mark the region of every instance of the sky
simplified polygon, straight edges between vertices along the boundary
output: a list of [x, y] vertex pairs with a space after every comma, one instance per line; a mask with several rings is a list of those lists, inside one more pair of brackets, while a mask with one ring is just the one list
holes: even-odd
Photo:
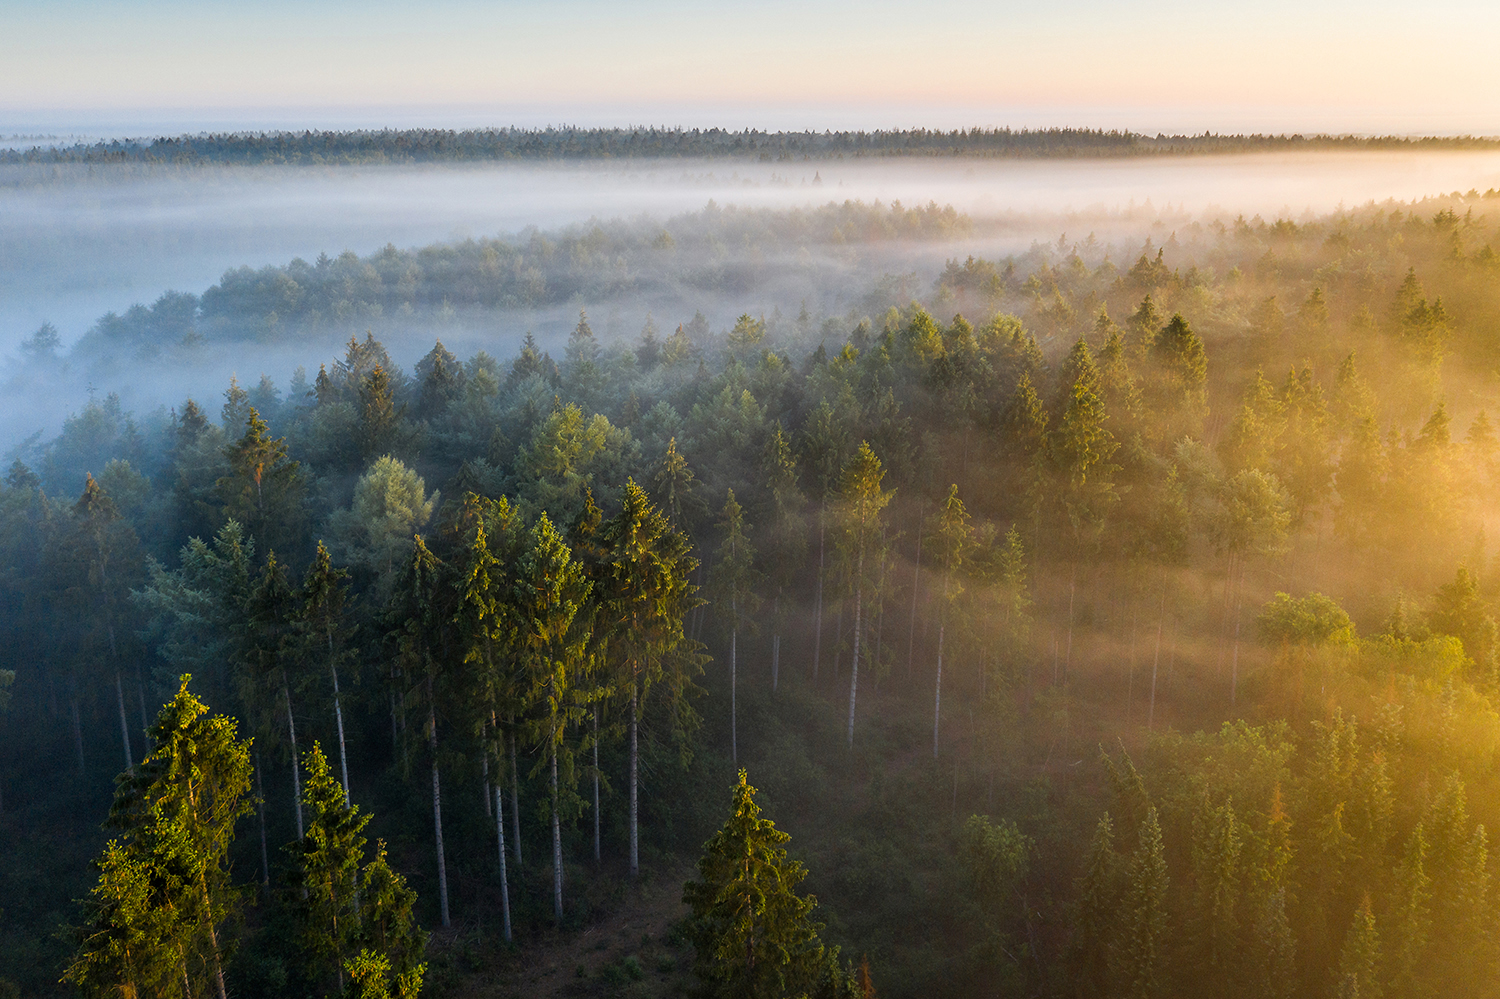
[[261, 0], [0, 0], [0, 137], [39, 134], [139, 134], [231, 128], [376, 127], [580, 124], [788, 129], [1066, 125], [1177, 132], [1290, 131], [1500, 135], [1499, 5], [1490, 0], [1265, 0], [1252, 4], [1214, 0], [938, 0], [891, 2], [640, 0], [636, 2], [411, 0]]

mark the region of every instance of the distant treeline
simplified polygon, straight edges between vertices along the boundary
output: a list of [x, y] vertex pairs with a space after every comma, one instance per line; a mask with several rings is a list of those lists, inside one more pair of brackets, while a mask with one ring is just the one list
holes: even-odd
[[968, 156], [986, 158], [1064, 158], [1243, 153], [1315, 149], [1451, 150], [1500, 148], [1500, 139], [1468, 136], [1380, 137], [1252, 134], [1148, 135], [1129, 131], [1075, 128], [766, 132], [654, 127], [525, 129], [512, 127], [463, 130], [440, 129], [244, 132], [133, 139], [25, 150], [0, 150], [0, 163], [107, 163], [111, 162], [293, 164], [640, 158], [755, 158], [768, 161], [903, 156]]

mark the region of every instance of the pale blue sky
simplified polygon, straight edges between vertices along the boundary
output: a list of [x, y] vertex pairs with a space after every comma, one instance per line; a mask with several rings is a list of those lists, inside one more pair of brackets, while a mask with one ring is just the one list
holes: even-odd
[[571, 122], [798, 127], [1060, 123], [1151, 129], [1236, 129], [1500, 133], [1500, 3], [1444, 0], [1422, 5], [1381, 0], [1274, 0], [1253, 4], [1178, 0], [1025, 2], [825, 3], [593, 2], [243, 2], [147, 0], [0, 0], [0, 130], [137, 125], [460, 124]]

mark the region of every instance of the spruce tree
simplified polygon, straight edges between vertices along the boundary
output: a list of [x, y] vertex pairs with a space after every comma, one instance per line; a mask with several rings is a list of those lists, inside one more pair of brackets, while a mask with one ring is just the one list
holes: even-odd
[[235, 921], [242, 895], [231, 883], [228, 856], [237, 820], [251, 811], [249, 743], [238, 739], [234, 720], [214, 714], [187, 690], [190, 677], [185, 675], [174, 698], [164, 705], [149, 733], [153, 750], [136, 769], [120, 776], [108, 824], [122, 834], [108, 846], [100, 861], [101, 881], [87, 907], [87, 922], [77, 931], [78, 949], [65, 977], [93, 995], [159, 994], [169, 996], [201, 994], [203, 986], [212, 985], [220, 999], [228, 999], [223, 967], [228, 948], [222, 929]]
[[1335, 991], [1336, 999], [1382, 999], [1384, 993], [1379, 974], [1381, 955], [1379, 934], [1370, 897], [1367, 892], [1352, 918], [1339, 958]]
[[618, 515], [601, 525], [598, 535], [603, 561], [597, 597], [602, 609], [601, 620], [607, 630], [608, 667], [616, 676], [614, 688], [625, 692], [628, 715], [629, 866], [632, 877], [639, 873], [640, 721], [645, 700], [657, 688], [663, 689], [672, 717], [689, 730], [695, 717], [688, 700], [693, 678], [700, 670], [696, 644], [686, 637], [683, 623], [689, 611], [699, 603], [691, 579], [698, 566], [686, 533], [674, 527], [665, 514], [652, 505], [644, 489], [632, 479], [627, 481]]
[[445, 694], [448, 678], [444, 660], [445, 629], [452, 614], [448, 604], [451, 593], [448, 567], [429, 550], [422, 536], [414, 537], [412, 552], [387, 612], [392, 627], [391, 636], [397, 648], [401, 675], [411, 681], [426, 707], [426, 733], [430, 758], [435, 846], [438, 873], [440, 918], [444, 928], [450, 925], [445, 849], [443, 841], [437, 702], [440, 694]]
[[302, 796], [307, 820], [306, 834], [286, 847], [292, 864], [284, 901], [294, 914], [298, 932], [297, 948], [304, 957], [308, 981], [315, 986], [335, 976], [343, 992], [344, 961], [350, 955], [359, 927], [359, 875], [365, 841], [362, 833], [370, 818], [348, 803], [342, 787], [335, 779], [317, 742], [306, 754], [307, 782]]
[[1121, 861], [1114, 847], [1114, 830], [1110, 815], [1106, 811], [1097, 825], [1087, 854], [1083, 876], [1077, 881], [1071, 933], [1067, 947], [1066, 958], [1074, 993], [1080, 999], [1103, 999], [1111, 994], [1109, 973], [1111, 953], [1114, 947], [1119, 898], [1123, 887]]
[[839, 495], [842, 519], [841, 549], [848, 578], [848, 588], [854, 595], [854, 625], [852, 667], [847, 726], [847, 744], [852, 750], [860, 662], [865, 592], [875, 589], [870, 569], [884, 560], [882, 512], [891, 499], [891, 492], [880, 488], [886, 470], [867, 442], [862, 442], [844, 470]]
[[1161, 831], [1155, 806], [1149, 806], [1139, 830], [1137, 847], [1132, 857], [1120, 910], [1121, 929], [1116, 936], [1115, 967], [1113, 974], [1120, 996], [1132, 999], [1152, 999], [1163, 994], [1166, 982], [1165, 956], [1169, 944], [1167, 902], [1168, 874]]
[[957, 577], [963, 568], [973, 542], [969, 515], [958, 495], [958, 488], [955, 483], [950, 488], [946, 499], [927, 528], [937, 565], [942, 574], [938, 619], [933, 727], [933, 758], [938, 757], [942, 700], [943, 661], [947, 627], [964, 587]]
[[531, 705], [532, 743], [542, 753], [536, 769], [545, 772], [549, 790], [548, 814], [552, 835], [554, 920], [560, 925], [564, 916], [561, 824], [565, 813], [571, 818], [579, 802], [573, 788], [575, 774], [568, 730], [582, 720], [587, 708], [584, 683], [590, 634], [577, 627], [592, 588], [566, 541], [543, 513], [533, 527], [527, 545], [518, 562], [511, 593], [517, 624], [517, 644], [527, 687], [526, 698]]
[[698, 865], [698, 879], [684, 884], [683, 900], [692, 910], [689, 933], [696, 949], [696, 972], [711, 995], [725, 999], [742, 999], [803, 994], [814, 986], [826, 955], [818, 935], [823, 926], [811, 918], [817, 899], [795, 891], [808, 874], [802, 863], [789, 859], [784, 845], [791, 837], [762, 816], [743, 768], [732, 791], [731, 816], [706, 844]]
[[724, 536], [709, 581], [710, 592], [714, 595], [718, 612], [728, 624], [730, 633], [731, 753], [732, 762], [737, 763], [737, 638], [742, 627], [749, 627], [761, 600], [755, 589], [761, 575], [755, 568], [756, 553], [745, 533], [743, 510], [730, 489], [718, 524]]

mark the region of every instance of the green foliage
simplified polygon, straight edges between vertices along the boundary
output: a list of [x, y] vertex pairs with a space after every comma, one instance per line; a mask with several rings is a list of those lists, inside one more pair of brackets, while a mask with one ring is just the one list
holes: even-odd
[[822, 927], [810, 917], [817, 900], [795, 892], [808, 873], [800, 862], [790, 860], [783, 846], [791, 837], [762, 816], [743, 769], [732, 792], [731, 817], [707, 843], [698, 865], [698, 880], [686, 883], [682, 900], [692, 908], [691, 937], [697, 953], [696, 972], [712, 995], [727, 997], [783, 996], [813, 991], [822, 968], [825, 952], [818, 935]]
[[85, 921], [77, 931], [78, 949], [65, 975], [89, 995], [150, 993], [176, 996], [180, 985], [199, 995], [213, 981], [224, 995], [223, 962], [229, 950], [223, 927], [232, 924], [241, 905], [240, 892], [232, 886], [227, 860], [236, 821], [249, 812], [250, 761], [248, 743], [238, 741], [233, 720], [208, 714], [208, 708], [187, 691], [188, 677], [184, 676], [176, 696], [163, 708], [149, 734], [155, 747], [136, 769], [120, 776], [109, 824], [122, 832], [100, 859], [101, 880], [85, 907]]
[[1356, 640], [1354, 626], [1347, 613], [1332, 599], [1322, 594], [1314, 593], [1302, 598], [1294, 598], [1287, 594], [1278, 592], [1264, 607], [1257, 622], [1262, 639], [1269, 644], [1314, 647], [1327, 645], [1352, 646]]

